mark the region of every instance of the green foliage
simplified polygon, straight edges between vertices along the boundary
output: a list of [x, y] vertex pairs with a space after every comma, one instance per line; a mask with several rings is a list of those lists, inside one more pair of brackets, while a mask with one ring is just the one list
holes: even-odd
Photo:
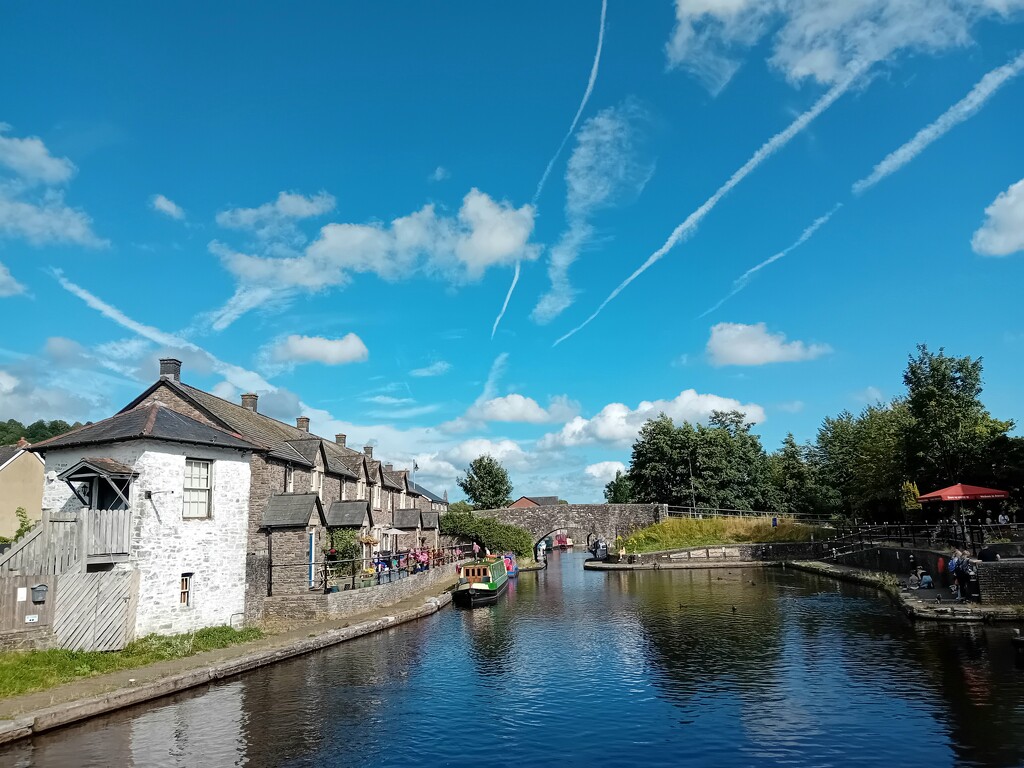
[[470, 510], [453, 510], [451, 504], [448, 511], [440, 516], [439, 523], [441, 534], [473, 541], [493, 553], [513, 552], [520, 557], [532, 556], [534, 541], [529, 532], [517, 526], [501, 523], [491, 518], [477, 516]]
[[32, 530], [35, 524], [29, 517], [27, 511], [22, 507], [17, 507], [15, 514], [19, 524], [14, 536], [9, 538], [0, 536], [0, 544], [7, 544], [16, 542]]
[[824, 494], [818, 483], [817, 475], [809, 458], [811, 451], [810, 446], [799, 446], [790, 432], [784, 440], [782, 447], [768, 458], [771, 480], [776, 490], [779, 505], [787, 514], [804, 515], [820, 514], [825, 507]]
[[772, 527], [770, 521], [762, 517], [713, 517], [703, 519], [681, 518], [670, 519], [635, 532], [622, 543], [627, 552], [647, 552], [694, 547], [713, 546], [742, 543], [767, 543], [798, 542], [824, 538], [828, 530], [797, 523], [788, 519], [780, 519], [777, 527]]
[[621, 471], [616, 471], [615, 478], [607, 483], [604, 490], [604, 497], [608, 503], [617, 504], [629, 503], [632, 495], [632, 486], [628, 474]]
[[931, 353], [925, 344], [917, 346], [917, 355], [909, 357], [904, 377], [911, 428], [907, 434], [907, 459], [911, 474], [924, 487], [931, 488], [967, 479], [972, 468], [978, 465], [995, 439], [1008, 433], [1014, 422], [993, 419], [980, 401], [982, 386], [982, 362], [980, 358], [947, 356], [941, 347], [938, 353]]
[[900, 495], [900, 499], [901, 505], [904, 511], [910, 511], [919, 510], [923, 507], [919, 500], [920, 493], [917, 484], [911, 481], [905, 481], [902, 485]]
[[507, 472], [499, 462], [489, 455], [483, 455], [472, 461], [467, 469], [466, 476], [457, 478], [458, 484], [476, 509], [496, 509], [504, 507], [509, 503], [513, 487]]
[[13, 418], [5, 422], [0, 422], [0, 445], [11, 445], [17, 443], [23, 436], [28, 442], [33, 443], [62, 434], [76, 428], [83, 426], [80, 422], [76, 422], [72, 425], [62, 420], [47, 421], [39, 420], [26, 426]]
[[631, 500], [636, 502], [665, 503], [670, 505], [747, 510], [775, 510], [779, 508], [778, 494], [772, 484], [768, 460], [757, 436], [752, 434], [743, 414], [736, 412], [714, 412], [707, 425], [692, 425], [688, 421], [678, 427], [664, 414], [645, 423], [633, 448], [628, 478], [632, 488]]
[[458, 501], [449, 504], [448, 508], [448, 512], [462, 514], [473, 511], [472, 505], [465, 501]]
[[223, 648], [257, 639], [263, 635], [256, 627], [236, 630], [226, 626], [199, 629], [196, 633], [168, 636], [150, 635], [128, 644], [121, 652], [88, 652], [57, 649], [44, 651], [15, 651], [0, 653], [0, 698], [54, 687], [81, 677], [87, 677], [125, 669], [133, 669], [159, 661], [181, 658], [205, 651]]

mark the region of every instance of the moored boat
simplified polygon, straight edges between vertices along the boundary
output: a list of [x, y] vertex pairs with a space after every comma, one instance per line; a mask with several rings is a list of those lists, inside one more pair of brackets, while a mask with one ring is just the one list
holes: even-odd
[[508, 575], [504, 558], [492, 558], [472, 561], [461, 566], [459, 581], [452, 593], [453, 602], [458, 606], [471, 608], [496, 602], [499, 596], [508, 588]]
[[507, 553], [503, 556], [506, 569], [507, 577], [510, 578], [515, 578], [518, 574], [519, 570], [515, 554], [513, 553]]

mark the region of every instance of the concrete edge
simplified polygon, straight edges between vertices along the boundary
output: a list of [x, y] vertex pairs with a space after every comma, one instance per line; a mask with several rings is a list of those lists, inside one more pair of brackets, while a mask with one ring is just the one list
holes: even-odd
[[427, 598], [420, 607], [408, 609], [396, 614], [329, 631], [310, 638], [304, 638], [287, 646], [264, 649], [206, 667], [172, 675], [150, 683], [114, 691], [25, 713], [9, 721], [0, 721], [0, 745], [26, 738], [94, 717], [153, 700], [318, 650], [433, 614], [451, 602], [451, 592]]

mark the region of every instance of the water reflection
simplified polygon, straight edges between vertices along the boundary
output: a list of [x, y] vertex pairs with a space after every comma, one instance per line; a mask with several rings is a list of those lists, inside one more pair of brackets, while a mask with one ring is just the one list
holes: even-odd
[[1017, 667], [1006, 627], [911, 624], [873, 591], [785, 570], [741, 569], [600, 574], [582, 571], [582, 555], [555, 553], [547, 572], [522, 574], [496, 606], [470, 611], [446, 610], [427, 619], [151, 705], [73, 727], [0, 751], [0, 766], [352, 766], [463, 765], [479, 762], [572, 766], [713, 764], [720, 765], [1019, 765], [1024, 759], [1024, 671]]

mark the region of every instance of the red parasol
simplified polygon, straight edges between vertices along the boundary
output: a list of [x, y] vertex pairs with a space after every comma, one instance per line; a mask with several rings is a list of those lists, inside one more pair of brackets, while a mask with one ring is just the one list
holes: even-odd
[[957, 483], [958, 484], [919, 496], [919, 501], [924, 503], [938, 501], [957, 501], [991, 499], [1004, 499], [1009, 497], [1009, 493], [1005, 491]]

